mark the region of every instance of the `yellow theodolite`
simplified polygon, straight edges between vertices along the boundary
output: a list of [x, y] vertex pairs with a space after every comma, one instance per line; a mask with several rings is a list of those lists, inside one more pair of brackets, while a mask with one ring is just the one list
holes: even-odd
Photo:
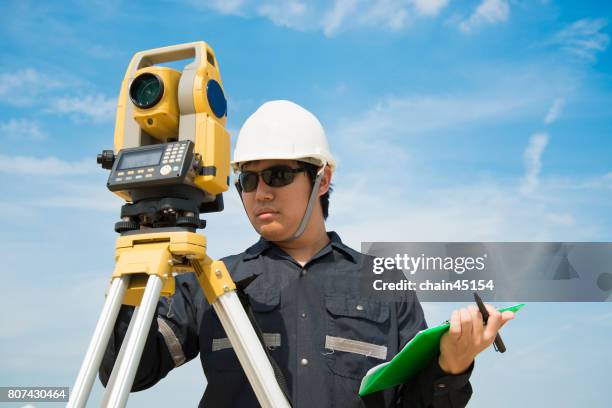
[[[229, 183], [230, 136], [226, 130], [227, 106], [216, 57], [212, 49], [203, 41], [137, 52], [131, 60], [122, 84], [118, 102], [114, 139], [114, 150], [106, 150], [97, 157], [97, 162], [110, 171], [107, 187], [127, 202], [121, 209], [121, 220], [115, 224], [115, 231], [121, 234], [116, 241], [115, 266], [105, 303], [70, 397], [68, 407], [85, 406], [122, 303], [136, 307], [106, 389], [103, 406], [122, 407], [127, 403], [152, 319], [160, 297], [174, 295], [174, 276], [178, 273], [195, 273], [206, 297], [215, 310], [261, 405], [265, 407], [290, 407], [276, 379], [271, 364], [236, 293], [236, 287], [223, 262], [210, 259], [206, 254], [206, 238], [195, 231], [206, 226], [198, 214], [223, 210], [222, 192], [227, 191]], [[194, 59], [181, 70], [156, 65], [185, 59]]]

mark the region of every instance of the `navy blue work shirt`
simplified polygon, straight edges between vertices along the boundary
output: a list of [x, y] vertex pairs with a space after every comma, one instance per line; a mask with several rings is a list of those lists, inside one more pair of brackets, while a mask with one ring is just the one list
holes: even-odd
[[[277, 246], [263, 238], [243, 253], [223, 259], [236, 282], [257, 275], [246, 289], [256, 319], [261, 329], [267, 348], [285, 376], [292, 406], [296, 408], [327, 407], [364, 407], [364, 403], [357, 395], [361, 379], [371, 367], [391, 359], [418, 331], [427, 328], [421, 306], [414, 292], [405, 291], [401, 302], [386, 302], [363, 297], [359, 290], [359, 273], [371, 258], [344, 245], [336, 233], [328, 232], [330, 242], [303, 267]], [[170, 298], [160, 300], [147, 340], [132, 391], [139, 391], [153, 386], [170, 371], [199, 355], [208, 383], [199, 407], [259, 407], [258, 402], [214, 310], [208, 303], [194, 275], [190, 273], [176, 276], [176, 293]], [[473, 365], [464, 375], [448, 375], [441, 370], [436, 359], [415, 378], [402, 386], [384, 391], [378, 403], [384, 398], [384, 406], [453, 408], [466, 406], [472, 392], [469, 380]], [[123, 305], [99, 372], [102, 383], [106, 385], [134, 308]]]

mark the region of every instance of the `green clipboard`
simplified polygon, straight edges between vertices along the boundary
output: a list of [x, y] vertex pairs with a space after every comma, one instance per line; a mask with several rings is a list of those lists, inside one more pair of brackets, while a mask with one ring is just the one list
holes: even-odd
[[[388, 388], [393, 387], [406, 382], [426, 367], [439, 352], [439, 345], [441, 337], [450, 327], [450, 323], [445, 323], [441, 325], [423, 330], [417, 333], [413, 339], [409, 341], [403, 349], [389, 361], [376, 366], [369, 370], [363, 378], [361, 384], [358, 395], [362, 396]], [[518, 304], [513, 306], [499, 309], [500, 312], [509, 311], [516, 312], [522, 308], [525, 304]]]

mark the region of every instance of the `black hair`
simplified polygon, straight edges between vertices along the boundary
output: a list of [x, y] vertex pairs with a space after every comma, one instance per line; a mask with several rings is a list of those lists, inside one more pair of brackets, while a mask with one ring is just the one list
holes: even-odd
[[[314, 185], [317, 173], [319, 171], [320, 167], [310, 163], [304, 162], [300, 162], [301, 165], [303, 165], [310, 180], [312, 187], [314, 187]], [[325, 220], [328, 218], [329, 206], [329, 200], [330, 194], [333, 190], [330, 184], [328, 191], [320, 197], [320, 202], [323, 216]]]

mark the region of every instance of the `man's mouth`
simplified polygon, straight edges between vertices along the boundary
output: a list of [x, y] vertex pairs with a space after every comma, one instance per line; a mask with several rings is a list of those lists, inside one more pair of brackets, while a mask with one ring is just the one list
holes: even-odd
[[263, 219], [270, 218], [279, 213], [278, 212], [272, 209], [260, 209], [255, 212], [256, 216], [257, 217]]

